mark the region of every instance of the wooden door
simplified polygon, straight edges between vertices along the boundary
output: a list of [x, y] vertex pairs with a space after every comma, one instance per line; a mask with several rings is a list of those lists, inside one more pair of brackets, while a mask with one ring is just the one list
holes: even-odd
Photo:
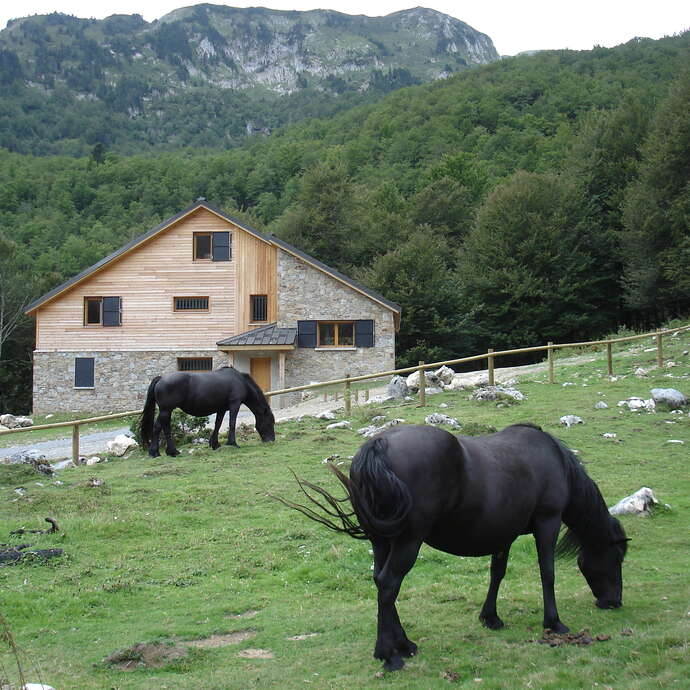
[[268, 391], [271, 387], [271, 357], [258, 357], [256, 358], [250, 358], [250, 375], [262, 390], [263, 391]]

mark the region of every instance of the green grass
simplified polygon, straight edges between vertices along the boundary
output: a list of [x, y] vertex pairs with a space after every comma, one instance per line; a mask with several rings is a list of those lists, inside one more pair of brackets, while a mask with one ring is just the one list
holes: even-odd
[[[624, 570], [624, 607], [615, 611], [599, 611], [574, 562], [557, 564], [557, 592], [561, 618], [575, 631], [583, 628], [612, 638], [586, 647], [541, 645], [541, 594], [533, 540], [525, 536], [515, 543], [499, 600], [499, 611], [508, 626], [498, 633], [484, 629], [476, 619], [488, 585], [488, 558], [458, 558], [424, 547], [399, 596], [402, 625], [421, 650], [398, 674], [380, 674], [381, 663], [372, 658], [376, 621], [375, 589], [371, 577], [370, 544], [332, 533], [266, 497], [270, 493], [299, 498], [290, 470], [335, 492], [339, 488], [321, 461], [334, 453], [346, 462], [363, 441], [353, 430], [325, 430], [326, 422], [311, 419], [279, 425], [276, 444], [263, 445], [255, 434], [240, 439], [241, 447], [210, 452], [207, 447], [185, 446], [180, 457], [152, 459], [140, 454], [93, 467], [64, 470], [58, 483], [14, 466], [0, 466], [0, 541], [65, 549], [62, 559], [0, 568], [0, 607], [22, 652], [26, 679], [65, 689], [234, 688], [440, 688], [448, 686], [494, 688], [689, 687], [689, 643], [688, 514], [690, 510], [689, 415], [633, 413], [615, 405], [632, 394], [647, 398], [651, 387], [673, 387], [690, 394], [690, 333], [664, 341], [665, 356], [679, 364], [638, 379], [632, 371], [655, 364], [656, 353], [641, 350], [615, 361], [617, 381], [608, 381], [604, 358], [574, 368], [557, 363], [557, 385], [546, 384], [546, 373], [534, 374], [517, 384], [528, 400], [508, 407], [469, 402], [467, 392], [429, 396], [427, 408], [377, 406], [378, 410], [411, 423], [440, 408], [473, 429], [530, 420], [575, 448], [610, 505], [644, 485], [652, 488], [661, 502], [672, 506], [650, 518], [623, 517], [623, 525], [632, 539]], [[102, 664], [106, 656], [140, 642], [172, 643], [244, 631], [255, 636], [236, 644], [197, 649], [163, 667], [123, 672]], [[40, 528], [46, 515], [57, 519], [63, 531], [56, 535], [10, 538], [8, 532], [19, 527]], [[3, 646], [0, 669], [16, 682], [12, 656]], [[565, 430], [558, 418], [573, 413], [586, 423]], [[270, 650], [274, 658], [245, 658], [238, 655], [246, 649]], [[372, 413], [355, 407], [352, 416], [364, 424]], [[85, 481], [95, 475], [106, 482], [102, 487], [89, 487]], [[595, 410], [597, 400], [607, 401], [609, 409]], [[685, 440], [685, 446], [666, 443], [670, 439]], [[20, 485], [28, 491], [22, 497], [13, 490]]]

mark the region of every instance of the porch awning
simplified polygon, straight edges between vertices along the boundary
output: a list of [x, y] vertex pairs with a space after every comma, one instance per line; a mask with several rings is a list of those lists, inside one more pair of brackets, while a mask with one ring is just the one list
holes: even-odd
[[278, 327], [275, 322], [219, 341], [217, 343], [218, 348], [223, 351], [254, 350], [294, 350], [297, 336], [297, 327]]

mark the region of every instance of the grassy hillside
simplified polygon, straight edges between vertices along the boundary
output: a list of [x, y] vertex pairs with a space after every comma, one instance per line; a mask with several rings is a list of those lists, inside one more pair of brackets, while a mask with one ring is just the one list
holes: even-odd
[[[0, 466], [0, 511], [3, 540], [66, 550], [62, 559], [0, 568], [1, 609], [20, 648], [27, 680], [47, 682], [58, 688], [170, 688], [205, 689], [285, 687], [348, 688], [431, 688], [448, 686], [498, 688], [514, 687], [565, 688], [600, 686], [633, 688], [682, 687], [690, 672], [688, 653], [687, 513], [690, 508], [690, 478], [687, 472], [690, 417], [661, 410], [653, 414], [631, 412], [615, 404], [632, 395], [648, 398], [651, 387], [674, 387], [690, 394], [690, 334], [665, 340], [665, 356], [678, 365], [655, 370], [655, 349], [643, 341], [615, 356], [616, 381], [608, 381], [604, 357], [576, 367], [557, 366], [557, 385], [547, 385], [545, 374], [528, 375], [518, 385], [528, 399], [508, 408], [468, 401], [468, 392], [432, 396], [424, 410], [411, 404], [381, 409], [359, 408], [351, 416], [355, 429], [377, 412], [415, 424], [445, 402], [444, 412], [458, 418], [468, 432], [526, 421], [537, 423], [575, 448], [610, 505], [644, 485], [652, 488], [661, 502], [671, 504], [651, 518], [623, 517], [624, 528], [632, 539], [624, 570], [624, 607], [614, 611], [597, 610], [587, 585], [572, 562], [557, 563], [557, 592], [561, 617], [575, 632], [583, 628], [611, 639], [583, 647], [571, 645], [555, 648], [535, 642], [541, 637], [541, 593], [532, 538], [523, 537], [514, 545], [498, 608], [508, 627], [497, 633], [482, 628], [477, 617], [488, 583], [488, 558], [457, 558], [424, 547], [399, 596], [399, 611], [409, 635], [420, 644], [420, 653], [398, 674], [380, 676], [380, 663], [371, 658], [375, 632], [375, 599], [369, 545], [331, 533], [266, 497], [269, 492], [298, 498], [291, 470], [334, 491], [338, 488], [321, 461], [334, 453], [346, 462], [362, 441], [355, 431], [325, 429], [326, 422], [309, 419], [279, 425], [276, 444], [266, 446], [252, 433], [241, 435], [241, 448], [184, 447], [180, 457], [152, 459], [140, 453], [93, 467], [65, 470], [56, 480], [21, 473], [20, 468]], [[188, 654], [159, 668], [135, 662], [130, 672], [103, 665], [105, 656], [140, 643], [161, 643], [169, 653], [184, 641], [195, 641], [204, 646], [182, 647]], [[57, 535], [11, 538], [6, 533], [19, 527], [40, 527], [45, 516], [55, 517], [63, 530]], [[3, 644], [0, 670], [16, 680], [12, 657]], [[563, 414], [578, 414], [586, 423], [566, 429], [558, 424]], [[641, 366], [650, 370], [647, 378], [632, 373]], [[100, 487], [89, 486], [91, 476], [104, 481]], [[601, 399], [610, 405], [603, 411], [593, 407]]]

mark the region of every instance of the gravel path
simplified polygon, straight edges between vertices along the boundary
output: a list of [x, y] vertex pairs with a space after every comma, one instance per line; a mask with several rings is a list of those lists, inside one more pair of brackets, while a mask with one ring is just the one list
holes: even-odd
[[[71, 457], [71, 437], [0, 448], [0, 460], [16, 453], [30, 449], [36, 450], [50, 460], [57, 460]], [[342, 409], [344, 401], [324, 401], [322, 395], [318, 395], [311, 399], [293, 406], [274, 410], [276, 421], [283, 421], [305, 415], [313, 415], [326, 410]], [[80, 434], [80, 454], [86, 456], [105, 451], [107, 442], [119, 434], [129, 434], [129, 427], [91, 434]], [[500, 383], [518, 375], [529, 374], [547, 370], [545, 362], [529, 365], [494, 369], [496, 383]], [[474, 385], [486, 380], [486, 369], [459, 374], [466, 385]], [[254, 415], [247, 409], [242, 407], [238, 416], [238, 422], [254, 424]], [[589, 355], [568, 358], [568, 364], [573, 364], [591, 361], [596, 357]], [[372, 396], [385, 393], [386, 386], [381, 386], [369, 391]], [[226, 414], [221, 429], [221, 433], [227, 431], [228, 419]], [[214, 414], [209, 418], [212, 425]]]

